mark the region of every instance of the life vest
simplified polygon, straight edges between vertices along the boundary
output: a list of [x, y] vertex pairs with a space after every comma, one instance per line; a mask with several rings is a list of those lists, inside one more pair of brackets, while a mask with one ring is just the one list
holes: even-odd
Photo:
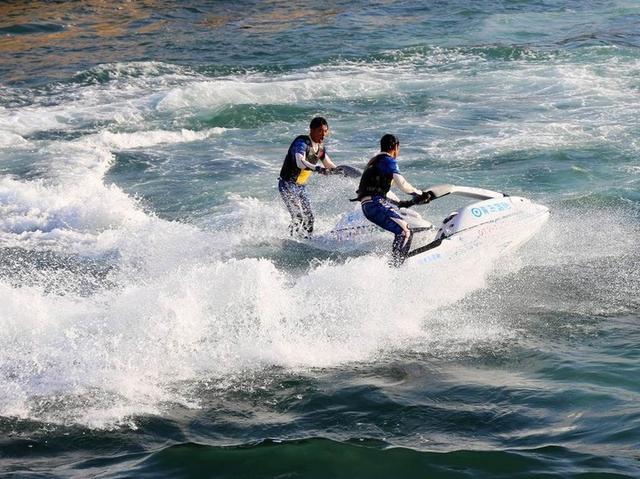
[[361, 200], [363, 197], [379, 195], [385, 197], [389, 191], [393, 180], [393, 174], [385, 174], [379, 167], [379, 163], [385, 158], [389, 156], [387, 153], [380, 153], [372, 158], [368, 163], [362, 175], [357, 192], [357, 200]]
[[306, 184], [313, 170], [308, 168], [300, 169], [297, 164], [293, 147], [296, 142], [300, 140], [304, 141], [306, 145], [305, 158], [307, 162], [315, 165], [325, 157], [325, 148], [321, 144], [317, 153], [313, 151], [311, 138], [307, 135], [300, 135], [294, 139], [290, 146], [282, 166], [280, 174], [280, 178], [286, 181], [294, 182], [299, 185]]

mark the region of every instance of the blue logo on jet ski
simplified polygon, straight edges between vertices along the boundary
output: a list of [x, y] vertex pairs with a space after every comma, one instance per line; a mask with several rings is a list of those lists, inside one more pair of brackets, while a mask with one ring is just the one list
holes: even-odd
[[500, 202], [484, 206], [471, 208], [471, 214], [476, 217], [479, 218], [485, 215], [496, 213], [507, 210], [511, 208], [510, 204], [506, 202]]
[[442, 255], [439, 253], [430, 253], [432, 254], [424, 255], [419, 255], [418, 257], [418, 261], [420, 264], [424, 264], [433, 262], [441, 259]]

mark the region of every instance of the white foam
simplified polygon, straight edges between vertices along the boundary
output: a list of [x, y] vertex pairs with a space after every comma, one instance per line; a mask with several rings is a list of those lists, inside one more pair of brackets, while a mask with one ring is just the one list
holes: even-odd
[[165, 84], [171, 81], [181, 81], [198, 75], [187, 67], [155, 61], [140, 61], [136, 62], [118, 62], [98, 65], [90, 69], [88, 72], [98, 76], [108, 76], [111, 83], [115, 80], [122, 80], [127, 86], [141, 84], [145, 86], [152, 84]]
[[[0, 413], [58, 422], [81, 422], [94, 427], [108, 427], [126, 419], [127, 414], [157, 412], [159, 403], [166, 400], [190, 401], [167, 387], [175, 381], [227, 376], [273, 364], [288, 368], [330, 366], [344, 362], [370, 358], [380, 350], [401, 345], [404, 340], [429, 337], [423, 328], [423, 320], [440, 305], [464, 294], [469, 275], [458, 288], [431, 286], [419, 299], [406, 291], [422, 277], [422, 272], [389, 270], [383, 258], [365, 257], [351, 260], [344, 264], [323, 263], [297, 278], [276, 269], [270, 261], [256, 259], [202, 262], [198, 264], [174, 263], [161, 274], [148, 275], [143, 282], [121, 282], [119, 288], [86, 298], [47, 295], [35, 288], [14, 289], [0, 284], [1, 310], [10, 320], [0, 333], [3, 390], [13, 391], [0, 402]], [[70, 406], [59, 411], [42, 411], [32, 399], [39, 395], [69, 397]], [[104, 399], [96, 398], [88, 409], [74, 407], [72, 397], [89, 393], [96, 389]], [[376, 288], [372, 288], [371, 277], [376, 277]], [[389, 298], [380, 302], [381, 293]]]
[[[140, 62], [128, 64], [110, 64], [97, 67], [93, 70], [99, 75], [108, 72], [112, 77], [111, 81], [105, 84], [90, 84], [77, 86], [71, 90], [67, 84], [54, 86], [45, 94], [40, 94], [37, 90], [30, 93], [32, 105], [18, 108], [0, 108], [0, 124], [10, 132], [24, 136], [37, 132], [75, 130], [78, 126], [100, 122], [107, 123], [114, 123], [123, 127], [136, 127], [144, 123], [148, 114], [153, 112], [157, 101], [162, 97], [162, 92], [170, 87], [175, 82], [192, 81], [196, 75], [178, 67], [171, 67], [155, 62]], [[52, 101], [52, 94], [61, 101]]]
[[[58, 118], [57, 112], [50, 110], [47, 112], [40, 108], [30, 107], [20, 108], [20, 111], [15, 111], [7, 110], [0, 112], [0, 124], [14, 134], [23, 136], [38, 130], [54, 130], [62, 127], [63, 125]], [[60, 113], [67, 108], [59, 110]]]
[[93, 247], [102, 252], [114, 248], [125, 231], [129, 234], [147, 230], [149, 223], [154, 223], [158, 229], [161, 221], [146, 213], [135, 198], [131, 198], [115, 185], [104, 185], [104, 178], [115, 159], [112, 152], [118, 150], [197, 141], [221, 134], [226, 130], [222, 128], [213, 128], [198, 132], [189, 130], [171, 131], [156, 130], [125, 133], [102, 132], [98, 134], [85, 136], [69, 142], [57, 141], [31, 142], [40, 146], [42, 176], [46, 178], [29, 181], [21, 181], [8, 177], [0, 179], [0, 238], [5, 245], [89, 252]]
[[105, 131], [95, 135], [90, 135], [82, 138], [79, 142], [88, 146], [95, 146], [115, 150], [142, 148], [147, 148], [160, 145], [199, 141], [204, 140], [212, 136], [219, 135], [225, 132], [225, 128], [217, 127], [200, 131], [194, 131], [186, 129], [182, 129], [178, 131], [155, 130], [149, 131], [141, 131], [126, 133], [117, 133]]
[[0, 148], [9, 148], [17, 146], [21, 146], [27, 144], [27, 142], [21, 135], [8, 131], [0, 129]]
[[277, 104], [295, 104], [306, 101], [328, 100], [338, 98], [370, 98], [382, 96], [394, 88], [394, 78], [390, 72], [373, 72], [367, 70], [351, 76], [342, 72], [325, 72], [316, 74], [296, 75], [277, 79], [269, 78], [232, 78], [201, 82], [194, 82], [189, 85], [175, 88], [167, 92], [156, 106], [161, 111], [178, 111], [184, 109], [192, 109], [216, 108], [233, 105], [254, 104], [260, 105]]
[[50, 233], [65, 230], [72, 230], [78, 232], [99, 232], [114, 225], [138, 221], [145, 217], [139, 210], [131, 206], [136, 203], [115, 186], [93, 189], [89, 188], [85, 185], [46, 185], [43, 180], [25, 181], [5, 177], [0, 179], [0, 232], [21, 235], [31, 232]]

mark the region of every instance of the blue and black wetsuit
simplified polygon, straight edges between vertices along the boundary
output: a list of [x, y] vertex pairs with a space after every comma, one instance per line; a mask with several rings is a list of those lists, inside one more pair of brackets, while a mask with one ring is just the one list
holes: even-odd
[[311, 138], [307, 135], [300, 135], [292, 142], [282, 165], [278, 185], [279, 191], [292, 219], [289, 229], [291, 235], [306, 238], [310, 237], [314, 227], [314, 219], [306, 189], [306, 185], [313, 170], [307, 167], [301, 168], [298, 163], [295, 155], [302, 155], [306, 162], [314, 166], [324, 159], [326, 153], [323, 145], [319, 145], [318, 151], [313, 150]]
[[392, 248], [392, 264], [398, 266], [403, 263], [410, 249], [412, 237], [411, 231], [404, 229], [398, 221], [405, 223], [400, 215], [387, 200], [386, 196], [390, 189], [394, 174], [400, 174], [396, 159], [386, 153], [380, 153], [369, 161], [362, 175], [357, 193], [357, 199], [361, 201], [362, 210], [366, 218], [386, 230], [392, 232], [395, 236]]

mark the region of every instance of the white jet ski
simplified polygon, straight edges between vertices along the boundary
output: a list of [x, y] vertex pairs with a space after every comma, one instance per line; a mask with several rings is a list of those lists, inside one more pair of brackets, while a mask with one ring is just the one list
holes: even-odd
[[[522, 197], [513, 196], [481, 188], [459, 186], [444, 184], [429, 188], [434, 199], [449, 195], [454, 195], [469, 198], [475, 201], [452, 212], [437, 226], [424, 219], [420, 214], [407, 208], [398, 208], [399, 212], [414, 232], [412, 248], [407, 259], [407, 263], [422, 264], [438, 262], [464, 254], [477, 254], [485, 256], [495, 256], [504, 254], [514, 250], [532, 238], [549, 218], [549, 208]], [[385, 236], [379, 234], [383, 230], [365, 218], [358, 203], [355, 211], [345, 214], [325, 237], [334, 244], [356, 243], [363, 249], [385, 237], [388, 248], [392, 240], [387, 231]]]

